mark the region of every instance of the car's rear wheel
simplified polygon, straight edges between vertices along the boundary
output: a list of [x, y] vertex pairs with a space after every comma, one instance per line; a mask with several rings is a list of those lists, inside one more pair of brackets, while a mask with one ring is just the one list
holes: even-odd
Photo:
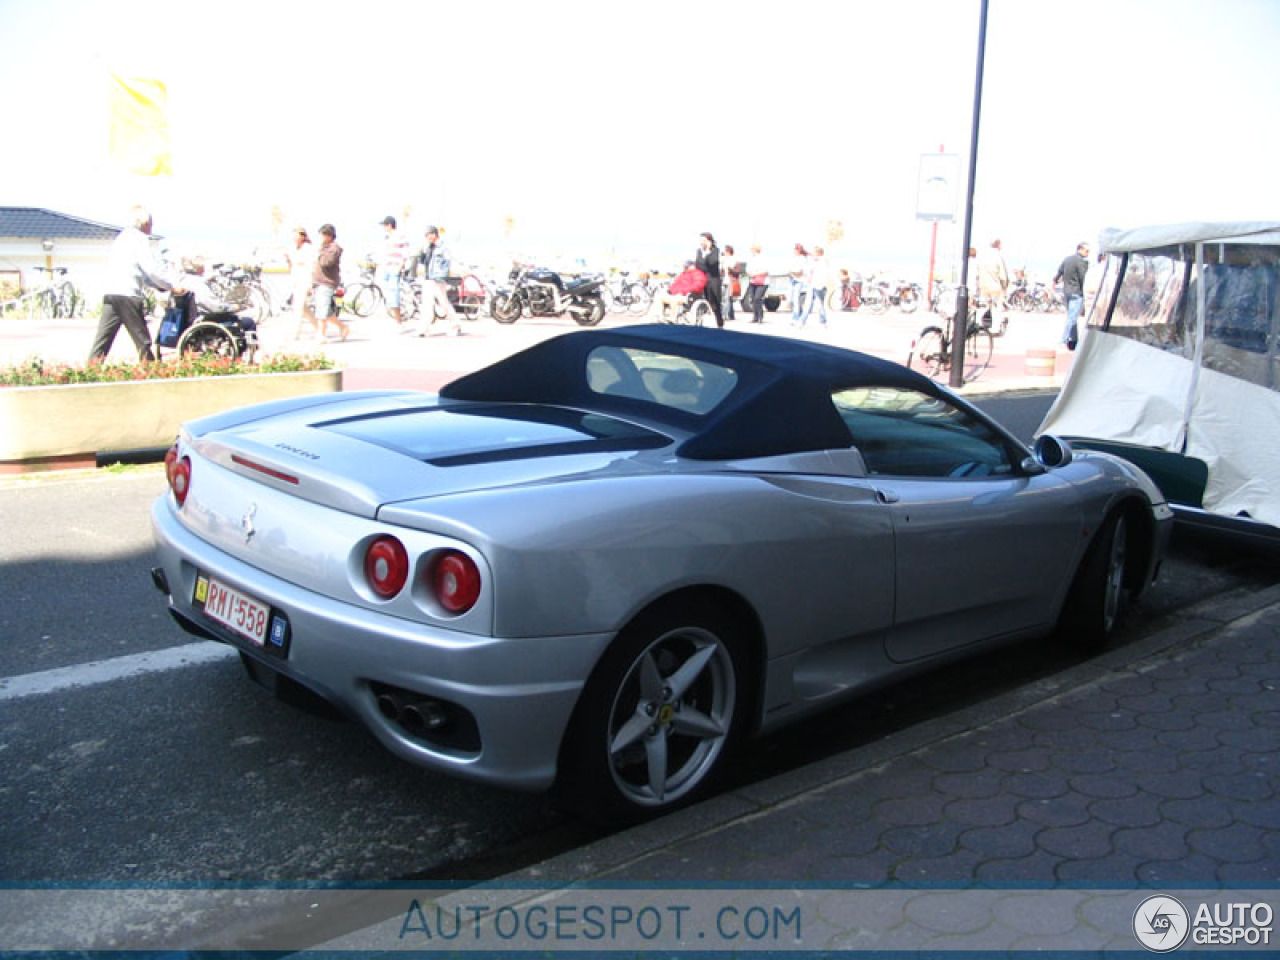
[[745, 685], [746, 667], [734, 638], [735, 622], [716, 607], [703, 603], [681, 603], [643, 616], [621, 634], [593, 672], [568, 731], [557, 788], [563, 802], [585, 814], [612, 822], [634, 822], [657, 816], [696, 800], [710, 790], [741, 732], [746, 711]]
[[1076, 645], [1091, 648], [1102, 645], [1110, 636], [1122, 617], [1130, 596], [1126, 583], [1126, 572], [1129, 555], [1129, 524], [1122, 512], [1114, 512], [1105, 521], [1090, 544], [1073, 583], [1062, 614], [1060, 628], [1063, 638]]

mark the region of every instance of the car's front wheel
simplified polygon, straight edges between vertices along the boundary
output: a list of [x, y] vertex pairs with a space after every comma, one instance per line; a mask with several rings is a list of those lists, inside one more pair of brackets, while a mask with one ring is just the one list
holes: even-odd
[[1129, 550], [1129, 524], [1122, 512], [1114, 512], [1106, 519], [1090, 544], [1072, 586], [1062, 615], [1060, 629], [1065, 639], [1086, 649], [1100, 646], [1108, 639], [1123, 615], [1129, 596], [1126, 579]]
[[563, 801], [594, 818], [636, 823], [692, 802], [709, 791], [739, 735], [746, 712], [745, 671], [732, 619], [706, 604], [682, 604], [644, 616], [621, 634], [592, 674], [570, 728], [557, 787]]

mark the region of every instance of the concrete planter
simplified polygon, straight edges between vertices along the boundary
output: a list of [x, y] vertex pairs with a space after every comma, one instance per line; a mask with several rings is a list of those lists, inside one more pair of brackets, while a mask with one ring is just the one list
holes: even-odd
[[342, 370], [328, 370], [291, 373], [271, 373], [74, 385], [0, 388], [0, 472], [54, 465], [63, 466], [96, 461], [98, 454], [166, 447], [175, 439], [180, 423], [240, 406], [308, 394], [334, 392], [342, 390]]

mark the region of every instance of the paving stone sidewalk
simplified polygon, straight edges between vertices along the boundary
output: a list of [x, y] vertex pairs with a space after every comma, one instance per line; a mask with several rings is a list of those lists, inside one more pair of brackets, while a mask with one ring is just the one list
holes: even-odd
[[[1280, 586], [1219, 596], [1182, 611], [1158, 632], [1035, 683], [891, 735], [878, 742], [731, 793], [648, 825], [619, 834], [500, 880], [512, 903], [540, 888], [543, 902], [571, 904], [591, 890], [684, 892], [695, 899], [718, 894], [729, 904], [755, 890], [772, 891], [780, 902], [805, 905], [805, 935], [790, 950], [1141, 950], [1134, 937], [1135, 907], [1153, 893], [1180, 895], [1188, 902], [1259, 896], [1280, 915]], [[354, 933], [328, 947], [405, 949], [402, 920]]]

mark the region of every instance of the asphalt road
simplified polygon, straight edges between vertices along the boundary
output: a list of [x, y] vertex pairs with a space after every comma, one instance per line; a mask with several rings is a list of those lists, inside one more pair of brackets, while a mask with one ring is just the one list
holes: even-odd
[[[408, 766], [381, 750], [363, 730], [328, 713], [281, 703], [247, 680], [235, 655], [218, 645], [194, 641], [174, 627], [147, 576], [151, 563], [148, 509], [164, 482], [158, 467], [0, 482], [0, 804], [0, 882], [10, 885], [87, 883], [156, 886], [309, 882], [362, 883], [414, 879], [470, 879], [495, 875], [593, 838], [597, 830], [554, 811], [546, 799], [467, 784]], [[1071, 664], [1078, 654], [1029, 645], [896, 687], [758, 743], [735, 771], [737, 781], [765, 776], [869, 741], [884, 733]], [[1180, 548], [1161, 582], [1131, 617], [1125, 637], [1153, 628], [1168, 610], [1229, 589], [1274, 582], [1274, 568], [1235, 554]], [[1047, 396], [996, 399], [994, 412], [1025, 437], [1039, 421]]]

